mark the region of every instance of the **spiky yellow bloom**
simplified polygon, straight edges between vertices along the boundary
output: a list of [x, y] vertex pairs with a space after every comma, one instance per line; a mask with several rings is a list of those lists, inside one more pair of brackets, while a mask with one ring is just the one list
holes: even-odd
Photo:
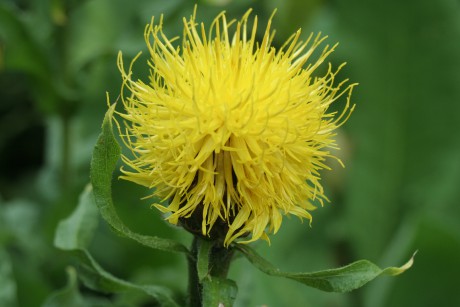
[[[329, 148], [337, 148], [334, 139], [336, 128], [345, 121], [352, 110], [349, 103], [352, 85], [342, 89], [344, 82], [334, 85], [335, 76], [340, 69], [333, 71], [330, 64], [323, 77], [313, 74], [335, 47], [326, 46], [318, 55], [316, 61], [308, 61], [325, 37], [311, 35], [305, 43], [300, 41], [300, 29], [278, 49], [272, 46], [273, 36], [270, 19], [260, 43], [256, 43], [257, 17], [250, 22], [250, 10], [238, 21], [228, 21], [224, 11], [216, 17], [207, 32], [203, 23], [196, 23], [196, 10], [189, 20], [185, 19], [182, 43], [179, 48], [162, 32], [162, 17], [157, 25], [153, 22], [146, 27], [145, 36], [151, 58], [149, 62], [151, 73], [149, 83], [132, 79], [132, 68], [125, 72], [120, 53], [118, 64], [123, 77], [123, 84], [132, 94], [123, 99], [125, 113], [120, 113], [124, 123], [120, 132], [133, 157], [123, 156], [123, 161], [131, 170], [123, 170], [122, 178], [154, 189], [152, 196], [161, 198], [161, 204], [154, 204], [173, 225], [192, 218], [199, 220], [199, 233], [209, 237], [214, 227], [225, 225], [223, 239], [226, 246], [238, 238], [247, 238], [242, 243], [268, 238], [267, 233], [276, 233], [279, 229], [284, 215], [293, 215], [311, 220], [310, 211], [316, 207], [311, 202], [317, 200], [322, 204], [324, 197], [319, 171], [328, 168], [323, 161], [330, 156]], [[346, 105], [340, 115], [327, 109], [343, 93], [349, 93]]]

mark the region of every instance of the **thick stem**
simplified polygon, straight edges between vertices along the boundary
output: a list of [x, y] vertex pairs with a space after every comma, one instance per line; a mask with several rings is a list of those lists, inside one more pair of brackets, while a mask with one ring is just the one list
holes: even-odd
[[[209, 272], [210, 278], [217, 277], [224, 279], [226, 278], [229, 270], [231, 261], [235, 250], [232, 247], [226, 248], [222, 246], [220, 241], [214, 241], [209, 256]], [[188, 260], [189, 272], [189, 307], [202, 307], [202, 296], [203, 286], [200, 282], [197, 269], [198, 248], [199, 240], [204, 240], [197, 236], [194, 236], [191, 249], [191, 256]]]
[[209, 256], [209, 267], [211, 276], [219, 277], [225, 279], [227, 276], [230, 266], [231, 261], [234, 253], [234, 249], [232, 247], [226, 248], [220, 245], [214, 245]]

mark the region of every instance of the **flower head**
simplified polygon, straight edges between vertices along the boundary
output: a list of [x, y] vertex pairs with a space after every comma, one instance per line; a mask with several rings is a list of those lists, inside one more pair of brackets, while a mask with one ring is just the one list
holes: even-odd
[[[181, 46], [177, 46], [162, 32], [162, 17], [157, 25], [153, 22], [146, 27], [145, 37], [151, 57], [149, 63], [151, 71], [149, 83], [132, 79], [132, 66], [125, 72], [120, 53], [118, 62], [123, 79], [123, 84], [132, 94], [122, 99], [126, 113], [119, 113], [123, 120], [123, 129], [119, 124], [121, 136], [133, 155], [121, 157], [130, 170], [123, 169], [123, 178], [153, 189], [153, 195], [161, 200], [155, 207], [167, 214], [166, 219], [173, 224], [187, 224], [187, 219], [199, 220], [199, 232], [206, 236], [212, 235], [213, 228], [225, 226], [223, 239], [226, 246], [237, 239], [242, 243], [268, 238], [267, 233], [276, 233], [281, 226], [283, 215], [293, 215], [311, 220], [310, 211], [315, 208], [312, 202], [326, 200], [320, 180], [320, 170], [329, 168], [324, 163], [326, 158], [332, 156], [328, 149], [337, 147], [334, 138], [337, 129], [348, 117], [352, 110], [349, 101], [353, 85], [342, 88], [345, 81], [335, 85], [334, 80], [341, 66], [333, 72], [330, 63], [324, 76], [314, 76], [315, 72], [335, 47], [326, 46], [315, 61], [311, 61], [312, 55], [326, 37], [311, 35], [305, 43], [300, 41], [300, 29], [295, 33], [278, 49], [272, 46], [274, 34], [271, 29], [271, 17], [260, 43], [256, 42], [257, 16], [250, 20], [250, 10], [238, 21], [228, 21], [224, 11], [217, 16], [207, 31], [203, 23], [196, 23], [196, 10], [189, 20], [185, 19]], [[330, 106], [343, 93], [349, 93], [346, 105], [341, 113], [328, 111]]]

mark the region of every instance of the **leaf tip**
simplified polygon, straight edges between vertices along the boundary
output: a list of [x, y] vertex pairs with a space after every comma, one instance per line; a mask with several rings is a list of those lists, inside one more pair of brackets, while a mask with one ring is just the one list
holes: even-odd
[[403, 273], [412, 267], [414, 263], [414, 260], [415, 256], [418, 252], [418, 250], [416, 250], [411, 257], [406, 263], [399, 267], [392, 267], [387, 269], [385, 273], [388, 275], [393, 276], [399, 275]]

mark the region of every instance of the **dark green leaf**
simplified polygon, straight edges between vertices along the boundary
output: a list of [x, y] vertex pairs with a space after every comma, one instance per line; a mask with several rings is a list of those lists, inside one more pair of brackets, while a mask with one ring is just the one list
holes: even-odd
[[20, 12], [13, 7], [4, 3], [0, 3], [0, 42], [5, 43], [5, 66], [9, 68], [22, 70], [28, 72], [37, 77], [45, 77], [47, 69], [46, 62], [41, 49], [37, 42], [34, 39], [33, 33], [30, 33], [28, 29], [20, 17]]
[[45, 23], [50, 19], [48, 18], [33, 21], [33, 26], [27, 24], [26, 20], [34, 15], [33, 13], [26, 17], [21, 10], [7, 3], [0, 3], [0, 38], [2, 66], [8, 70], [15, 71], [17, 70], [22, 72], [31, 80], [30, 85], [36, 95], [36, 102], [42, 111], [55, 112], [58, 107], [55, 90], [57, 80], [52, 76], [51, 65], [51, 55], [46, 53], [47, 46], [54, 45], [49, 43], [49, 37], [45, 38], [46, 42], [42, 41], [38, 38], [39, 34], [47, 31]]
[[200, 282], [208, 275], [209, 269], [209, 257], [212, 246], [212, 242], [207, 240], [199, 240], [198, 246], [197, 265], [198, 279], [199, 277]]
[[116, 140], [112, 130], [112, 118], [115, 107], [115, 104], [110, 107], [105, 116], [102, 127], [102, 132], [94, 149], [91, 165], [91, 180], [93, 187], [95, 200], [103, 218], [107, 221], [116, 232], [121, 235], [136, 241], [145, 246], [165, 251], [176, 252], [181, 252], [188, 253], [188, 249], [180, 243], [168, 239], [138, 234], [130, 230], [121, 220], [117, 214], [112, 201], [111, 192], [111, 188], [112, 174], [115, 168], [121, 152], [120, 147]]
[[203, 307], [210, 307], [225, 306], [227, 307], [232, 306], [237, 294], [237, 286], [235, 282], [231, 280], [227, 279], [223, 279], [215, 277], [211, 277], [213, 278], [208, 278], [203, 281]]
[[361, 287], [378, 276], [383, 275], [387, 275], [394, 276], [402, 273], [413, 265], [413, 256], [407, 263], [400, 267], [390, 267], [382, 269], [367, 260], [360, 260], [343, 267], [310, 273], [296, 273], [282, 272], [266, 260], [259, 255], [251, 247], [244, 245], [236, 245], [236, 248], [256, 267], [263, 272], [269, 275], [283, 277], [295, 280], [308, 286], [329, 292], [340, 292], [338, 293], [348, 292]]

